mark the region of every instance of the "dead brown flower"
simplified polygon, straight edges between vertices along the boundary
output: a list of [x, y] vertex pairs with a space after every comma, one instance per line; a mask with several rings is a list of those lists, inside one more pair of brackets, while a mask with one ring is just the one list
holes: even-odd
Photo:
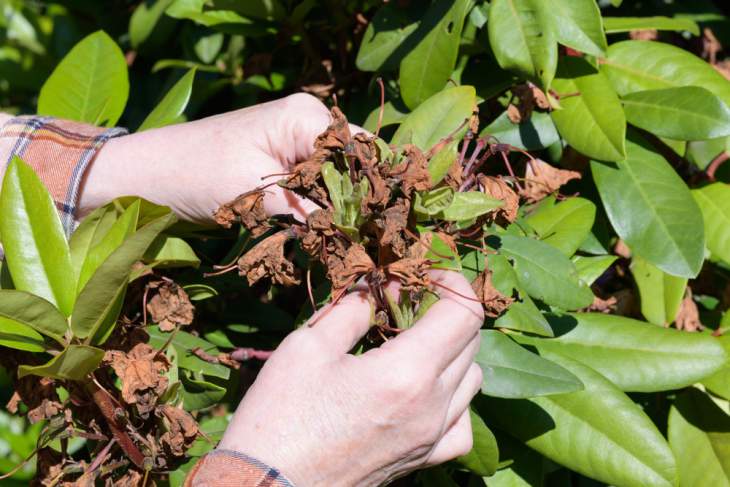
[[140, 343], [128, 353], [115, 350], [110, 350], [105, 353], [104, 361], [110, 365], [122, 383], [121, 395], [124, 402], [130, 405], [135, 405], [139, 415], [145, 418], [154, 410], [158, 397], [166, 391], [168, 384], [168, 379], [164, 375], [170, 365], [165, 355], [146, 344]]
[[153, 296], [147, 304], [147, 310], [150, 314], [153, 321], [159, 325], [161, 331], [169, 332], [175, 329], [178, 325], [183, 326], [192, 324], [194, 316], [194, 308], [187, 294], [183, 288], [177, 284], [171, 281], [158, 281], [149, 285], [150, 289], [157, 289], [157, 293]]
[[238, 260], [239, 274], [247, 277], [249, 285], [253, 285], [264, 277], [268, 277], [276, 284], [281, 284], [287, 286], [298, 284], [300, 280], [296, 278], [293, 264], [284, 257], [284, 247], [291, 235], [285, 230], [268, 237], [260, 242]]

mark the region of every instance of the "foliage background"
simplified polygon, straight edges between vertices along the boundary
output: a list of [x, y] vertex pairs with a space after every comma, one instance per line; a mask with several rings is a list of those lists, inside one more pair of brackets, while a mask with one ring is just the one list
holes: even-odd
[[[377, 76], [384, 80], [386, 100], [383, 135], [387, 140], [401, 120], [427, 98], [452, 84], [473, 85], [479, 99], [482, 128], [501, 118], [489, 133], [527, 149], [558, 167], [573, 168], [583, 160], [581, 153], [603, 160], [611, 160], [611, 151], [624, 145], [624, 135], [612, 121], [604, 131], [605, 147], [590, 137], [585, 146], [580, 136], [587, 126], [570, 127], [570, 123], [536, 110], [530, 124], [518, 128], [504, 120], [515, 87], [528, 79], [547, 89], [550, 80], [538, 64], [550, 62], [544, 53], [527, 60], [507, 37], [517, 26], [502, 19], [504, 31], [491, 30], [488, 2], [432, 2], [376, 1], [177, 0], [88, 2], [83, 0], [52, 2], [0, 0], [0, 109], [13, 113], [33, 113], [43, 108], [41, 90], [56, 65], [81, 39], [101, 28], [121, 47], [129, 73], [129, 100], [118, 121], [105, 121], [137, 130], [166, 93], [194, 67], [195, 81], [183, 113], [163, 122], [196, 119], [306, 90], [330, 104], [334, 96], [351, 121], [375, 130], [380, 98]], [[634, 211], [614, 205], [604, 209], [592, 178], [588, 175], [568, 188], [598, 204], [592, 253], [605, 257], [610, 267], [593, 291], [607, 300], [615, 299], [610, 311], [663, 325], [671, 323], [685, 301], [686, 278], [692, 278], [690, 299], [707, 334], [721, 335], [730, 324], [726, 291], [730, 269], [726, 248], [718, 248], [700, 276], [678, 264], [687, 255], [669, 256], [647, 246], [644, 256], [660, 268], [617, 247], [611, 211]], [[209, 240], [187, 239], [202, 262], [200, 270], [176, 269], [168, 272], [179, 282], [196, 289], [196, 329], [201, 338], [224, 349], [239, 346], [271, 349], [292, 326], [307, 298], [302, 289], [251, 289], [234, 275], [202, 280], [201, 272], [230, 259], [243, 238], [233, 232], [217, 232]], [[535, 419], [534, 403], [558, 416], [561, 408], [591, 407], [592, 397], [550, 402], [546, 399], [506, 403], [513, 399], [492, 399], [484, 407], [499, 440], [501, 469], [487, 485], [590, 485], [619, 474], [596, 467], [595, 475], [579, 475], [575, 470], [590, 471], [591, 458], [581, 457], [592, 441], [589, 432], [580, 433], [581, 442], [559, 452], [539, 444], [530, 450], [514, 438], [530, 441], [544, 425]], [[624, 378], [600, 371], [630, 394], [666, 436], [668, 422], [677, 422], [674, 450], [684, 485], [702, 485], [707, 463], [692, 467], [681, 456], [701, 455], [727, 485], [730, 469], [727, 417], [728, 372], [704, 382], [714, 396], [692, 387], [677, 399], [677, 392], [658, 393], [630, 384], [630, 370]], [[656, 1], [598, 2], [604, 17], [665, 16], [672, 20], [642, 22], [608, 36], [610, 45], [630, 37], [628, 30], [660, 27], [658, 39], [705, 58], [727, 77], [723, 45], [730, 45], [728, 7], [719, 1]], [[659, 152], [690, 187], [699, 188], [710, 162], [727, 150], [726, 137], [683, 138], [655, 130], [656, 120], [647, 121], [624, 104], [629, 123], [665, 138]], [[211, 369], [201, 394], [188, 394], [186, 408], [206, 410], [198, 418], [211, 439], [222, 431], [226, 410], [234, 407], [253, 370], [230, 376]], [[41, 428], [3, 412], [0, 416], [0, 471], [7, 471], [32, 451]], [[423, 474], [416, 480], [428, 485], [480, 484], [481, 479], [450, 466]], [[607, 98], [631, 93], [607, 72], [609, 88], [578, 86], [577, 91], [596, 94], [598, 110], [611, 111]], [[569, 83], [575, 76], [561, 64], [551, 88], [563, 96], [577, 89]], [[586, 380], [602, 382], [558, 354], [544, 354]], [[423, 49], [437, 24], [453, 39], [437, 41], [438, 49]], [[369, 29], [393, 36], [367, 49], [360, 46], [372, 38]], [[700, 222], [684, 222], [678, 207], [676, 237]], [[33, 474], [32, 463], [13, 478], [23, 486]], [[12, 393], [9, 377], [4, 377], [0, 400], [7, 401]], [[602, 34], [582, 43], [584, 53], [599, 45]], [[726, 101], [730, 87], [720, 86], [709, 91]], [[715, 179], [729, 182], [730, 170], [721, 165]], [[702, 70], [691, 63], [679, 67], [689, 76]], [[634, 61], [643, 67], [655, 54], [648, 51]], [[177, 485], [190, 462], [168, 480]], [[680, 405], [690, 427], [682, 423], [673, 404]], [[560, 465], [567, 456], [576, 462], [573, 471]], [[728, 195], [724, 187], [708, 197], [722, 200]], [[619, 425], [610, 422], [595, 427], [621, 430]], [[726, 213], [717, 215], [717, 226], [729, 221]], [[618, 468], [632, 471], [631, 457]], [[626, 189], [620, 184], [612, 190], [621, 197]], [[671, 370], [672, 356], [662, 366]], [[516, 4], [531, 7], [531, 1], [523, 0]], [[193, 453], [206, 451], [201, 443]], [[673, 326], [687, 329], [686, 321]], [[570, 53], [560, 47], [561, 58]], [[565, 108], [574, 102], [566, 96]]]

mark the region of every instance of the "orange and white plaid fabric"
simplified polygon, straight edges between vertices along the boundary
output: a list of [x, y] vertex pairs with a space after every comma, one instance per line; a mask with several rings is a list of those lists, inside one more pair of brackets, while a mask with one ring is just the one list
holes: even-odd
[[7, 160], [0, 161], [0, 178], [4, 175], [5, 169], [14, 156], [18, 156], [33, 168], [48, 189], [57, 207], [64, 229], [69, 237], [75, 226], [75, 216], [80, 188], [85, 172], [103, 145], [111, 138], [126, 134], [126, 130], [122, 128], [103, 128], [72, 121], [40, 116], [19, 116], [9, 120], [0, 129], [0, 139], [11, 139], [11, 151]]
[[200, 459], [187, 476], [184, 487], [294, 487], [292, 483], [279, 471], [264, 464], [255, 459], [238, 452], [226, 450], [215, 450]]

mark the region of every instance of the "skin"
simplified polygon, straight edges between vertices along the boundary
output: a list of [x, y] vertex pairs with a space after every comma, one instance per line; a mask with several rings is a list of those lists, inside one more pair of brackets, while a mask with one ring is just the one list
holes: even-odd
[[[482, 384], [482, 369], [473, 361], [478, 349], [483, 312], [467, 280], [456, 272], [432, 271], [432, 279], [438, 281], [441, 298], [419, 322], [380, 347], [357, 356], [348, 353], [370, 328], [371, 305], [366, 291], [358, 287], [336, 304], [323, 307], [309, 324], [290, 334], [272, 355], [241, 402], [218, 448], [243, 452], [281, 470], [296, 486], [361, 486], [380, 485], [416, 469], [438, 464], [467, 453], [473, 445], [468, 405]], [[112, 139], [103, 148], [87, 173], [79, 201], [81, 216], [116, 197], [132, 194], [172, 208], [182, 219], [211, 224], [214, 210], [237, 195], [262, 184], [262, 176], [290, 171], [293, 164], [310, 156], [314, 139], [331, 121], [326, 107], [314, 97], [298, 93], [280, 100], [208, 118]], [[265, 194], [264, 206], [270, 214], [293, 214], [302, 220], [315, 206], [274, 185]], [[5, 160], [11, 148], [0, 146], [0, 159]], [[8, 117], [0, 113], [0, 125]]]

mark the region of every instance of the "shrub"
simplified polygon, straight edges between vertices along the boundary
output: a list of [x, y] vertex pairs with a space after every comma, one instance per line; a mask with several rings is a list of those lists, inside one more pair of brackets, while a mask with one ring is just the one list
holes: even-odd
[[[336, 104], [330, 129], [316, 142], [317, 156], [298, 165], [277, 183], [315, 200], [323, 207], [305, 221], [281, 226], [284, 219], [262, 216], [259, 191], [248, 191], [216, 212], [221, 228], [211, 230], [178, 221], [170, 210], [133, 197], [113, 201], [86, 217], [67, 242], [50, 197], [33, 171], [18, 157], [8, 164], [0, 194], [0, 234], [5, 256], [0, 274], [0, 337], [3, 391], [9, 410], [0, 414], [0, 470], [15, 484], [39, 484], [179, 485], [195, 461], [215, 445], [252, 374], [280, 340], [326, 302], [335, 301], [361, 276], [375, 295], [373, 330], [352, 353], [374, 347], [410, 326], [440, 295], [428, 278], [428, 268], [452, 269], [468, 277], [487, 314], [477, 360], [485, 372], [482, 392], [471, 405], [475, 448], [461, 459], [414, 475], [407, 482], [422, 485], [583, 485], [592, 480], [611, 485], [728, 485], [730, 372], [727, 355], [730, 198], [725, 162], [730, 134], [730, 83], [721, 45], [729, 21], [711, 2], [695, 2], [692, 10], [673, 4], [653, 7], [592, 0], [437, 0], [429, 3], [309, 0], [90, 2], [25, 3], [6, 0], [0, 27], [0, 106], [110, 126], [121, 124], [142, 131], [304, 90]], [[343, 113], [381, 137], [352, 136]], [[381, 288], [387, 278], [402, 282], [398, 296]]]

